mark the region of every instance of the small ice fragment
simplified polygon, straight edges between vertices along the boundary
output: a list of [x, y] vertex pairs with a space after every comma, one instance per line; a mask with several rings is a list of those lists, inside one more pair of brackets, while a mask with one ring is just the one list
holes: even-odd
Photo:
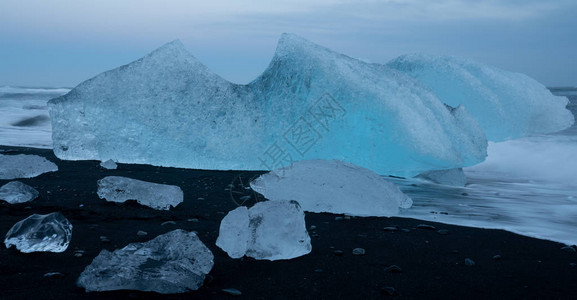
[[390, 216], [395, 215], [399, 212], [399, 208], [410, 208], [413, 201], [406, 195], [393, 183], [388, 181], [372, 171], [349, 163], [336, 160], [309, 160], [307, 161], [299, 161], [288, 167], [275, 170], [262, 175], [250, 183], [251, 188], [270, 200], [297, 200], [305, 211], [321, 213], [326, 212], [337, 214], [344, 214], [356, 216]]
[[438, 170], [428, 171], [415, 176], [416, 178], [420, 178], [439, 184], [454, 186], [463, 187], [467, 184], [467, 179], [464, 173], [462, 168], [454, 168], [456, 169], [442, 170]]
[[114, 202], [124, 202], [128, 200], [135, 200], [139, 203], [156, 209], [167, 210], [176, 206], [183, 201], [183, 192], [178, 186], [159, 184], [118, 176], [108, 176], [98, 181], [98, 196], [102, 199]]
[[202, 242], [195, 233], [178, 229], [156, 237], [148, 242], [140, 243], [132, 243], [121, 249], [110, 252], [104, 249], [81, 274], [77, 282], [78, 286], [85, 288], [87, 292], [96, 291], [127, 290], [152, 291], [163, 294], [180, 293], [198, 289], [203, 284], [205, 277], [213, 267], [213, 254]]
[[72, 233], [72, 226], [68, 220], [59, 212], [44, 215], [35, 214], [15, 224], [8, 232], [4, 242], [7, 248], [13, 245], [21, 252], [25, 253], [38, 252], [62, 252], [66, 250], [70, 242]]
[[312, 248], [306, 226], [303, 212], [297, 201], [267, 201], [255, 204], [252, 208], [240, 207], [228, 213], [222, 220], [216, 244], [233, 258], [239, 258], [244, 255], [261, 260], [273, 260], [290, 259], [310, 253]]
[[0, 200], [4, 200], [11, 204], [28, 202], [37, 198], [39, 194], [37, 190], [21, 182], [17, 181], [12, 181], [0, 187]]
[[19, 178], [31, 178], [47, 172], [53, 172], [58, 171], [58, 166], [41, 156], [33, 155], [26, 155], [22, 154], [18, 155], [6, 155], [0, 154], [0, 179], [5, 180], [9, 180]]
[[113, 170], [117, 169], [117, 165], [113, 160], [109, 159], [109, 160], [101, 162], [100, 165], [102, 167], [106, 169]]

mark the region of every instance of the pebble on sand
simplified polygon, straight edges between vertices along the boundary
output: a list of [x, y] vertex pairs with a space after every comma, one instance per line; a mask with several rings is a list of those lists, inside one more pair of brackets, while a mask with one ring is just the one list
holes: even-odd
[[421, 224], [417, 225], [417, 228], [420, 229], [435, 230], [436, 230], [436, 227], [435, 227], [431, 225], [424, 224]]
[[382, 287], [381, 290], [381, 294], [392, 296], [394, 295], [396, 291], [394, 287]]
[[402, 273], [402, 269], [398, 266], [396, 265], [392, 265], [384, 269], [386, 272], [395, 273]]
[[237, 289], [233, 288], [226, 288], [221, 290], [222, 292], [233, 296], [238, 296], [242, 295], [242, 292]]

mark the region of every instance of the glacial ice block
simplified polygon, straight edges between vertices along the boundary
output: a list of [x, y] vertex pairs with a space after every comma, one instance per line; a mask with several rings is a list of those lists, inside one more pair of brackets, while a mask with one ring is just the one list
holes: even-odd
[[283, 260], [295, 258], [310, 253], [312, 248], [306, 226], [303, 212], [297, 201], [266, 201], [257, 203], [249, 209], [241, 206], [227, 214], [222, 220], [216, 244], [232, 258], [239, 258], [245, 255], [260, 260]]
[[132, 243], [121, 249], [110, 252], [104, 249], [81, 274], [77, 282], [78, 286], [85, 288], [87, 292], [96, 291], [127, 290], [152, 291], [163, 294], [182, 293], [192, 290], [196, 290], [203, 285], [205, 277], [212, 269], [214, 257], [212, 253], [202, 242], [195, 233], [178, 229], [156, 237], [148, 242], [140, 243]]
[[139, 203], [156, 209], [167, 210], [171, 207], [176, 207], [179, 203], [183, 202], [183, 192], [180, 187], [171, 185], [160, 184], [148, 182], [120, 176], [108, 176], [98, 181], [98, 196], [102, 199], [113, 202], [124, 202], [128, 200], [135, 200]]
[[38, 197], [39, 193], [36, 189], [18, 181], [12, 181], [0, 187], [0, 200], [3, 200], [11, 204], [27, 202], [33, 200]]
[[569, 100], [565, 97], [554, 96], [544, 85], [523, 74], [510, 72], [467, 59], [448, 56], [434, 56], [415, 54], [402, 56], [391, 61], [386, 65], [412, 76], [431, 90], [445, 103], [452, 106], [464, 105], [477, 120], [491, 141], [501, 141], [536, 134], [556, 132], [569, 127], [574, 123], [574, 117], [570, 111], [565, 108]]
[[6, 155], [0, 154], [0, 179], [9, 180], [19, 178], [30, 178], [35, 177], [44, 173], [58, 171], [58, 166], [43, 157], [35, 155], [26, 155], [22, 154], [16, 155]]
[[486, 157], [486, 139], [480, 127], [464, 108], [448, 108], [431, 92], [410, 76], [382, 65], [366, 63], [332, 51], [291, 34], [283, 34], [270, 65], [258, 78], [246, 85], [233, 84], [214, 74], [187, 52], [179, 41], [171, 42], [132, 63], [103, 73], [78, 85], [66, 95], [50, 100], [48, 104], [52, 121], [54, 152], [59, 158], [71, 160], [90, 159], [104, 161], [111, 159], [123, 163], [143, 163], [155, 165], [205, 169], [270, 170], [304, 159], [340, 159], [371, 169], [380, 174], [411, 176], [432, 169], [445, 169], [474, 165]]
[[21, 252], [25, 253], [38, 252], [64, 252], [67, 248], [70, 242], [72, 234], [72, 226], [68, 220], [59, 212], [44, 215], [34, 214], [27, 218], [15, 224], [8, 232], [4, 241], [7, 248], [14, 246]]
[[334, 160], [330, 161], [324, 160], [311, 160], [309, 161], [299, 161], [288, 167], [278, 169], [262, 175], [250, 183], [251, 188], [270, 200], [296, 200], [305, 211], [321, 213], [325, 212], [358, 216], [392, 216], [398, 214], [399, 207], [408, 208], [412, 205], [412, 200], [406, 195], [393, 183], [388, 181], [372, 171], [349, 163]]

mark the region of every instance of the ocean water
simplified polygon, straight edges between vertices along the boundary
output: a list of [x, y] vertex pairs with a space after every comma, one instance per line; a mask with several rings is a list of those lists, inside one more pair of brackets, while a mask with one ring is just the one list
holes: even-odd
[[[567, 244], [577, 244], [577, 158], [577, 125], [558, 133], [528, 137], [499, 143], [489, 143], [488, 156], [486, 161], [478, 165], [465, 169], [469, 184], [460, 188], [433, 184], [417, 179], [393, 179], [414, 201], [413, 207], [401, 211], [401, 216], [418, 219], [472, 227], [503, 229], [527, 236], [561, 242]], [[51, 148], [51, 128], [46, 103], [49, 99], [67, 93], [70, 89], [62, 88], [34, 88], [0, 87], [0, 145], [21, 146], [41, 148]], [[568, 97], [570, 101], [568, 108], [577, 116], [577, 88], [551, 88], [554, 94]]]
[[61, 95], [67, 93], [70, 89], [62, 88], [28, 88], [4, 86], [0, 88], [0, 145], [21, 146], [26, 146], [38, 148], [52, 148], [51, 129], [47, 105], [47, 101], [53, 98]]
[[[577, 240], [577, 126], [575, 123], [572, 127], [557, 133], [527, 137], [498, 143], [489, 142], [488, 157], [483, 163], [464, 169], [468, 183], [465, 187], [460, 188], [431, 184], [413, 179], [404, 180], [394, 179], [403, 191], [411, 196], [414, 202], [413, 207], [402, 212], [402, 216], [450, 224], [483, 228], [503, 229], [523, 235], [575, 245]], [[566, 96], [570, 101], [567, 108], [577, 117], [577, 88], [550, 88], [555, 95]]]

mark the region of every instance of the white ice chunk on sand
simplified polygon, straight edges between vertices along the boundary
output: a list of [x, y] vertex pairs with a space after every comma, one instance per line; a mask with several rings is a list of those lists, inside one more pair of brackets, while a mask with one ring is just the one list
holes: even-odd
[[168, 210], [171, 206], [174, 207], [183, 202], [183, 192], [180, 187], [171, 185], [159, 184], [118, 176], [108, 176], [98, 181], [98, 196], [102, 199], [113, 202], [124, 202], [128, 200], [135, 200], [139, 203], [157, 209], [164, 210]]
[[0, 187], [0, 200], [4, 200], [11, 204], [28, 202], [37, 198], [39, 194], [37, 190], [21, 182], [17, 181], [12, 181]]
[[466, 185], [467, 181], [466, 176], [461, 168], [455, 168], [457, 169], [442, 170], [438, 170], [430, 171], [420, 174], [415, 177], [420, 178], [436, 183], [446, 185], [454, 186], [458, 186], [462, 187]]
[[21, 252], [25, 253], [38, 252], [62, 252], [66, 250], [70, 242], [72, 234], [72, 226], [68, 220], [59, 212], [43, 215], [35, 214], [15, 224], [8, 232], [4, 242], [7, 248], [14, 246]]
[[108, 160], [100, 163], [100, 166], [106, 169], [112, 170], [117, 169], [117, 164], [111, 159]]
[[260, 260], [285, 260], [308, 254], [312, 249], [304, 218], [304, 213], [296, 201], [267, 201], [258, 203], [249, 209], [245, 207], [240, 207], [228, 213], [223, 219], [220, 226], [219, 235], [216, 244], [233, 258], [239, 258], [245, 255]]
[[402, 71], [418, 80], [430, 89], [445, 103], [452, 106], [464, 105], [470, 113], [476, 118], [490, 140], [499, 141], [521, 137], [534, 134], [555, 132], [571, 126], [574, 122], [574, 117], [570, 111], [565, 108], [569, 100], [565, 97], [554, 96], [544, 85], [523, 74], [510, 72], [467, 59], [448, 56], [434, 56], [415, 54], [402, 56], [388, 63], [387, 66]]
[[399, 207], [408, 208], [412, 205], [412, 200], [406, 195], [393, 183], [388, 181], [372, 171], [349, 163], [335, 160], [330, 161], [324, 160], [297, 161], [291, 166], [272, 171], [262, 175], [250, 183], [252, 189], [261, 194], [269, 200], [297, 200], [305, 211], [321, 213], [325, 212], [358, 216], [393, 216], [399, 213]]
[[225, 251], [232, 258], [240, 258], [244, 256], [248, 249], [248, 244], [252, 235], [250, 225], [249, 211], [247, 207], [241, 206], [229, 212], [221, 222], [219, 231], [219, 235], [216, 244], [218, 246]]
[[18, 155], [6, 155], [0, 154], [0, 179], [9, 180], [19, 178], [31, 178], [47, 172], [53, 172], [58, 171], [57, 165], [40, 156], [34, 155], [26, 155], [22, 154]]
[[487, 146], [484, 133], [464, 107], [454, 114], [430, 91], [412, 77], [382, 65], [367, 63], [332, 51], [291, 34], [283, 34], [268, 68], [258, 78], [246, 85], [233, 84], [216, 75], [189, 53], [179, 41], [169, 43], [136, 61], [101, 74], [80, 84], [64, 96], [52, 99], [48, 103], [53, 132], [54, 152], [59, 158], [71, 160], [93, 159], [104, 161], [110, 159], [123, 163], [143, 163], [155, 165], [202, 169], [269, 170], [278, 168], [281, 160], [290, 156], [300, 159], [338, 159], [368, 168], [383, 175], [414, 176], [427, 170], [452, 168], [475, 165], [485, 159]]
[[205, 277], [211, 270], [213, 266], [213, 254], [202, 242], [195, 233], [178, 229], [156, 237], [148, 242], [140, 243], [132, 243], [121, 249], [110, 252], [104, 249], [81, 274], [77, 282], [78, 286], [85, 288], [87, 292], [98, 291], [127, 290], [152, 291], [163, 294], [182, 293], [192, 290], [196, 290], [203, 285]]

